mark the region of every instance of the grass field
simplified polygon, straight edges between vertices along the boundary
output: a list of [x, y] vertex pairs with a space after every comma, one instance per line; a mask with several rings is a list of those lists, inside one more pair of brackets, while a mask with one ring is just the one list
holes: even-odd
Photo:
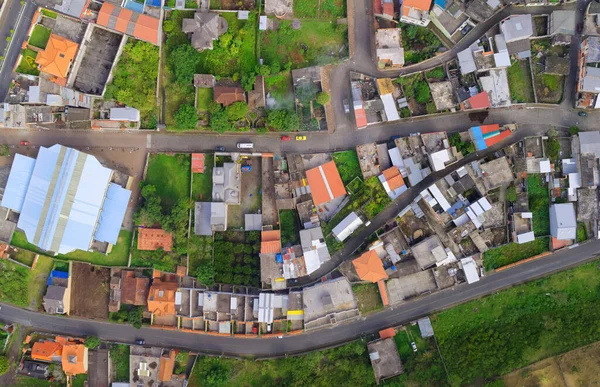
[[549, 250], [549, 237], [537, 237], [534, 241], [522, 244], [511, 243], [495, 248], [490, 249], [484, 253], [484, 266], [486, 270], [491, 270], [538, 255]]
[[542, 181], [541, 175], [537, 174], [531, 174], [527, 176], [527, 190], [528, 194], [530, 211], [533, 213], [533, 230], [536, 236], [536, 237], [548, 235], [550, 234], [549, 205], [550, 205], [548, 188]]
[[112, 361], [115, 368], [115, 381], [119, 382], [129, 381], [129, 363], [130, 349], [128, 345], [122, 344], [113, 344], [110, 348], [110, 356]]
[[301, 21], [301, 28], [295, 31], [291, 26], [291, 20], [280, 20], [280, 29], [276, 31], [265, 31], [261, 33], [261, 49], [260, 54], [267, 65], [276, 62], [283, 64], [292, 61], [292, 68], [297, 68], [330, 63], [339, 58], [347, 56], [346, 48], [340, 54], [340, 50], [347, 42], [347, 26], [323, 21], [309, 20]]
[[86, 384], [87, 378], [87, 374], [80, 374], [73, 377], [71, 387], [84, 387]]
[[600, 297], [600, 279], [598, 268], [599, 260], [538, 280], [509, 289], [484, 298], [463, 304], [433, 316], [432, 320], [435, 334], [453, 385], [470, 385], [477, 380], [480, 386], [487, 379], [503, 374], [545, 358], [600, 340], [600, 331], [597, 327], [600, 311], [597, 307]]
[[362, 174], [357, 154], [355, 150], [347, 150], [349, 151], [338, 152], [333, 154], [332, 156], [344, 184], [346, 185], [350, 183], [354, 178], [363, 176]]
[[27, 284], [28, 303], [30, 307], [37, 309], [41, 308], [42, 299], [46, 289], [46, 282], [48, 277], [54, 266], [54, 260], [48, 257], [40, 255], [37, 261], [36, 266], [30, 273], [29, 280]]
[[34, 28], [30, 37], [28, 43], [33, 46], [41, 49], [45, 49], [49, 39], [51, 32], [51, 30], [41, 25], [37, 24]]
[[151, 154], [145, 181], [146, 184], [154, 185], [163, 205], [167, 207], [172, 207], [181, 199], [189, 198], [190, 190], [190, 167], [191, 163], [189, 154], [168, 155], [164, 154]]
[[56, 12], [51, 11], [47, 9], [42, 9], [41, 11], [42, 15], [48, 17], [52, 19], [56, 19], [58, 15]]
[[358, 310], [363, 314], [369, 313], [381, 310], [383, 309], [383, 303], [382, 303], [377, 284], [371, 283], [366, 283], [362, 284], [356, 284], [352, 285], [352, 289], [357, 302]]
[[[435, 342], [433, 338], [422, 339], [418, 325], [407, 325], [404, 330], [400, 330], [394, 337], [394, 338], [405, 373], [395, 378], [390, 380], [392, 386], [446, 386], [446, 375], [443, 367], [442, 360], [435, 345]], [[417, 352], [414, 352], [411, 345], [413, 341], [417, 347]]]
[[207, 88], [198, 88], [197, 91], [197, 110], [201, 112], [206, 112], [210, 103], [213, 99], [213, 89]]
[[195, 201], [211, 201], [212, 195], [212, 173], [214, 165], [214, 159], [213, 154], [208, 154], [208, 152], [205, 156], [205, 168], [204, 173], [194, 173], [192, 179], [192, 199]]
[[7, 260], [0, 260], [0, 300], [23, 307], [29, 307], [28, 288], [28, 282], [31, 277], [30, 270]]
[[295, 210], [280, 210], [279, 213], [280, 224], [281, 234], [281, 240], [282, 246], [293, 245], [300, 243], [299, 231], [301, 228], [299, 216]]
[[22, 53], [22, 58], [18, 66], [15, 71], [18, 73], [27, 74], [31, 75], [38, 76], [40, 72], [38, 69], [38, 65], [34, 62], [37, 56], [37, 52], [29, 49], [23, 49], [21, 55]]
[[516, 61], [508, 68], [507, 72], [510, 91], [512, 100], [517, 103], [534, 102], [531, 74], [528, 61]]
[[[118, 239], [117, 244], [113, 246], [111, 253], [107, 255], [97, 252], [90, 252], [81, 250], [77, 250], [66, 254], [58, 254], [57, 259], [80, 261], [105, 266], [125, 266], [127, 265], [131, 242], [132, 232], [125, 230], [121, 230]], [[32, 251], [42, 253], [37, 247], [27, 241], [25, 234], [16, 230], [11, 241], [11, 245]]]
[[14, 258], [15, 260], [24, 264], [31, 267], [35, 258], [36, 253], [23, 249], [18, 249], [18, 252], [17, 252], [15, 257]]
[[326, 19], [331, 19], [344, 18], [346, 14], [346, 4], [344, 1], [336, 0], [325, 0], [321, 1], [317, 0], [297, 0], [293, 2], [293, 7], [294, 17], [301, 18], [308, 18], [313, 19], [317, 18]]

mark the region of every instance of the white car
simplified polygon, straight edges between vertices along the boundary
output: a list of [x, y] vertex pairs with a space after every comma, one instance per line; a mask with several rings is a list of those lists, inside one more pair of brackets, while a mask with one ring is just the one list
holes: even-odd
[[411, 344], [413, 351], [413, 352], [417, 352], [417, 347], [415, 342], [412, 342]]
[[283, 339], [283, 336], [281, 335], [276, 337], [278, 338], [276, 339]]
[[350, 112], [349, 103], [348, 104], [348, 99], [344, 99], [343, 101], [344, 109], [346, 114]]

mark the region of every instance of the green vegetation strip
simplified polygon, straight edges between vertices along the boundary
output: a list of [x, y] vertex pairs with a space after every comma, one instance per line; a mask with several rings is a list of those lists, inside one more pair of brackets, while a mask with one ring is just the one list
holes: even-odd
[[30, 49], [24, 49], [21, 54], [22, 58], [16, 70], [17, 73], [32, 75], [37, 76], [41, 74], [35, 61], [38, 53]]
[[58, 15], [57, 13], [46, 9], [42, 9], [41, 11], [42, 15], [43, 15], [50, 18], [55, 19], [56, 19]]
[[600, 317], [600, 310], [597, 306], [600, 301], [600, 289], [599, 260], [551, 276], [506, 290], [450, 309], [432, 317], [435, 334], [453, 385], [472, 385], [476, 379], [481, 386], [484, 380], [503, 374], [548, 357], [600, 340], [600, 331], [596, 325]]
[[550, 205], [548, 188], [542, 180], [542, 175], [538, 174], [531, 174], [527, 176], [527, 190], [528, 194], [530, 211], [533, 213], [533, 230], [536, 236], [544, 236], [550, 234], [549, 205]]
[[346, 185], [350, 183], [354, 178], [362, 176], [360, 165], [357, 154], [355, 150], [347, 150], [349, 151], [337, 152], [332, 155], [333, 159], [342, 179], [343, 183]]
[[513, 102], [519, 103], [534, 102], [531, 74], [529, 67], [529, 63], [526, 61], [515, 61], [508, 69], [508, 79], [511, 96]]
[[129, 382], [129, 363], [130, 349], [128, 345], [120, 344], [113, 344], [110, 349], [110, 357], [112, 361], [115, 368], [115, 382]]
[[213, 185], [212, 180], [212, 173], [214, 165], [214, 159], [213, 154], [206, 153], [205, 156], [205, 166], [204, 173], [193, 173], [192, 184], [192, 199], [195, 201], [203, 201], [208, 202], [212, 200], [212, 189]]
[[489, 250], [484, 253], [484, 266], [486, 270], [492, 270], [523, 260], [548, 251], [550, 242], [549, 237], [542, 237], [540, 238], [536, 238], [534, 241], [522, 244], [511, 243], [495, 248]]
[[281, 241], [283, 246], [290, 246], [295, 245], [300, 243], [299, 231], [301, 230], [300, 220], [297, 211], [293, 210], [280, 210], [279, 213], [280, 224], [281, 234]]

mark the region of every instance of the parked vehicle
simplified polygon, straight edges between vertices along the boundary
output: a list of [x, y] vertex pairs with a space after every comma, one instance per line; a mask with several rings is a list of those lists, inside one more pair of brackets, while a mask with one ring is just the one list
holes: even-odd
[[252, 167], [250, 166], [242, 166], [241, 169], [242, 172], [248, 172], [252, 171]]
[[225, 147], [223, 146], [217, 146], [215, 149], [215, 151], [219, 152], [223, 152], [225, 151]]
[[28, 146], [30, 145], [29, 141], [27, 141], [23, 140], [25, 141], [20, 141], [20, 145], [23, 146]]
[[587, 113], [583, 111], [581, 111], [577, 114], [581, 117], [586, 117], [587, 115]]
[[254, 144], [252, 143], [237, 143], [237, 148], [244, 149], [250, 149], [254, 148]]
[[279, 339], [283, 339], [283, 336], [281, 335], [276, 337]]
[[136, 342], [135, 340], [136, 345], [145, 345], [145, 340], [141, 339], [136, 339]]
[[291, 139], [291, 137], [286, 135], [287, 136], [282, 136], [281, 139], [281, 141], [290, 141]]
[[349, 104], [348, 99], [345, 99], [343, 100], [344, 110], [346, 114], [350, 112]]
[[411, 347], [412, 345], [413, 352], [417, 352], [417, 350], [418, 350], [415, 342], [413, 342], [415, 341], [411, 342]]
[[295, 137], [296, 141], [304, 141], [308, 138], [305, 136], [299, 136], [301, 135]]

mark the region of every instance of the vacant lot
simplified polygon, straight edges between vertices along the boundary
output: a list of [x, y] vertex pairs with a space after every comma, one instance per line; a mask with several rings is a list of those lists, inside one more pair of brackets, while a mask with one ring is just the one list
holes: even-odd
[[296, 210], [280, 210], [279, 213], [282, 246], [288, 246], [295, 245], [300, 243], [299, 231], [301, 228], [299, 216]]
[[109, 279], [111, 270], [83, 263], [73, 263], [71, 277], [72, 277], [71, 302], [71, 307], [70, 314], [76, 316], [89, 318], [108, 319]]
[[54, 260], [45, 256], [39, 256], [35, 269], [30, 272], [30, 278], [28, 284], [29, 307], [38, 310], [40, 309], [42, 302], [43, 295], [45, 295], [47, 279], [54, 266]]
[[23, 307], [28, 307], [29, 303], [28, 294], [28, 282], [31, 275], [30, 270], [17, 264], [11, 262], [7, 260], [0, 260], [0, 300]]
[[28, 43], [33, 46], [41, 49], [45, 49], [51, 33], [51, 30], [39, 24], [34, 27]]
[[363, 176], [362, 174], [357, 154], [355, 150], [347, 150], [349, 151], [338, 152], [333, 154], [332, 156], [336, 166], [340, 174], [342, 180], [345, 185], [349, 184], [354, 178]]
[[486, 270], [490, 270], [499, 268], [534, 256], [540, 254], [549, 250], [549, 237], [536, 238], [534, 241], [522, 244], [511, 243], [495, 248], [489, 250], [484, 253], [484, 265]]
[[194, 276], [199, 265], [212, 262], [213, 242], [213, 236], [200, 236], [192, 234], [189, 239], [188, 244], [189, 266], [189, 275]]
[[110, 348], [110, 357], [112, 361], [114, 366], [115, 374], [114, 381], [119, 382], [129, 381], [129, 363], [130, 349], [128, 345], [120, 344], [113, 344]]
[[194, 173], [192, 177], [192, 200], [197, 201], [212, 201], [212, 174], [214, 163], [214, 159], [213, 154], [205, 154], [205, 168], [204, 173]]
[[432, 321], [438, 343], [452, 381], [456, 384], [469, 385], [476, 380], [483, 381], [551, 356], [600, 340], [600, 332], [597, 328], [600, 311], [597, 307], [600, 297], [600, 279], [598, 266], [599, 260], [559, 273], [546, 278], [520, 285], [484, 298], [463, 304], [433, 316]]
[[402, 29], [402, 42], [405, 52], [405, 64], [411, 64], [418, 63], [427, 59], [432, 58], [443, 45], [441, 41], [437, 38], [433, 32], [427, 28], [405, 23], [400, 23], [399, 27]]
[[331, 19], [344, 18], [346, 14], [346, 2], [339, 0], [325, 0], [321, 1], [315, 0], [295, 0], [293, 3], [293, 9], [294, 17], [314, 19], [318, 18], [325, 19]]
[[377, 284], [369, 283], [365, 283], [363, 284], [358, 284], [352, 285], [352, 289], [355, 297], [357, 301], [357, 305], [359, 310], [362, 314], [373, 312], [383, 309], [383, 303], [382, 303]]
[[531, 74], [528, 60], [520, 60], [515, 62], [509, 67], [507, 72], [512, 102], [516, 103], [521, 103], [534, 102]]
[[190, 193], [190, 169], [191, 163], [189, 154], [179, 154], [175, 155], [159, 154], [151, 154], [149, 162], [145, 182], [147, 184], [155, 186], [158, 194], [160, 196], [162, 205], [168, 208], [172, 207], [181, 199], [188, 198]]
[[536, 174], [531, 174], [527, 176], [527, 190], [530, 210], [533, 214], [533, 230], [536, 236], [536, 237], [548, 235], [550, 234], [549, 208], [549, 194], [547, 186], [542, 180], [542, 175]]
[[[390, 381], [397, 381], [399, 386], [446, 386], [446, 376], [442, 361], [433, 338], [422, 339], [418, 325], [407, 325], [404, 330], [400, 330], [394, 337], [405, 373]], [[413, 341], [417, 347], [417, 352], [414, 352], [411, 344]]]
[[299, 29], [292, 28], [292, 21], [286, 20], [279, 20], [280, 26], [279, 30], [269, 31], [262, 31], [261, 36], [260, 54], [267, 65], [276, 62], [284, 64], [290, 61], [293, 68], [299, 68], [330, 63], [339, 58], [347, 56], [347, 26], [323, 21], [307, 20], [302, 21]]
[[[566, 77], [564, 75], [550, 74], [545, 73], [546, 63], [551, 57], [564, 57], [568, 51], [568, 46], [564, 46], [560, 45], [552, 46], [552, 38], [533, 40], [531, 45], [532, 53], [531, 59], [533, 64], [535, 87], [538, 102], [545, 103], [561, 103], [563, 91]], [[547, 20], [544, 18], [536, 18], [536, 25], [538, 20]]]
[[36, 253], [23, 249], [18, 249], [14, 257], [15, 260], [24, 264], [30, 267], [31, 267], [35, 258]]

